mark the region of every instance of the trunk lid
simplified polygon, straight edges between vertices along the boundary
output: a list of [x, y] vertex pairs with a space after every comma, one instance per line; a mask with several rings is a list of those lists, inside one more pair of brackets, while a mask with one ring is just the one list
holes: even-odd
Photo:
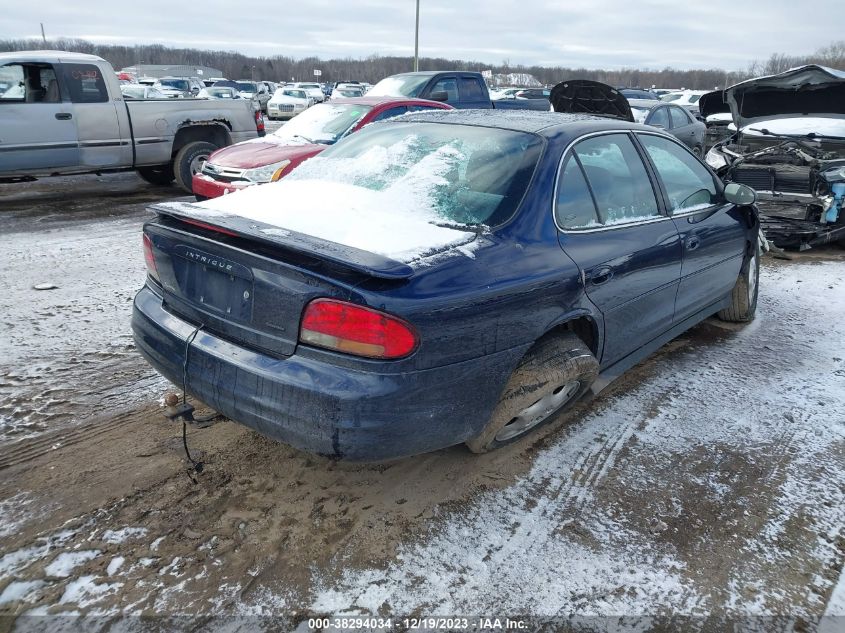
[[150, 207], [159, 217], [146, 225], [144, 231], [151, 239], [159, 282], [164, 292], [164, 303], [171, 312], [220, 336], [281, 357], [291, 355], [296, 348], [302, 311], [309, 301], [318, 297], [337, 297], [354, 301], [354, 288], [376, 284], [383, 287], [401, 283], [413, 274], [413, 269], [406, 264], [375, 254], [242, 218], [227, 216], [199, 222], [190, 211], [190, 205], [172, 203]]

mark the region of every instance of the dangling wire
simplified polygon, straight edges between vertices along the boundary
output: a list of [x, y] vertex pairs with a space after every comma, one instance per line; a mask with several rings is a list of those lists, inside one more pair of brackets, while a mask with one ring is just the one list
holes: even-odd
[[[186, 340], [182, 376], [182, 405], [186, 404], [187, 366], [188, 368], [190, 346], [204, 325], [199, 325]], [[198, 462], [193, 459], [189, 451], [187, 443], [187, 422], [183, 416], [182, 423], [182, 436], [185, 453], [188, 460], [192, 466], [192, 470], [197, 473], [201, 473], [204, 467], [204, 463], [200, 461]], [[189, 472], [188, 473], [194, 483], [197, 483], [196, 479]]]

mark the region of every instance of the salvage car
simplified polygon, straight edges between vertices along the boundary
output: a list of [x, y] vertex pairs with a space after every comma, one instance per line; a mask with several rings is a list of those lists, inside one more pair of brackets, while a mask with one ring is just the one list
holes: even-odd
[[198, 204], [156, 204], [142, 234], [149, 276], [134, 300], [132, 326], [138, 351], [165, 377], [222, 414], [279, 441], [336, 459], [375, 461], [406, 456], [464, 443], [475, 453], [497, 449], [521, 439], [688, 328], [714, 314], [734, 322], [755, 317], [759, 250], [753, 190], [735, 183], [726, 186], [677, 139], [651, 127], [615, 119], [553, 113], [453, 110], [415, 113], [373, 124], [327, 149], [280, 181]]
[[[706, 128], [704, 124], [693, 117], [682, 107], [664, 103], [657, 99], [651, 100], [628, 99], [635, 121], [656, 127], [664, 129], [687, 145], [696, 156], [701, 157], [704, 153]], [[618, 91], [625, 96], [625, 90]]]
[[[266, 114], [267, 103], [271, 96], [263, 82], [257, 82], [246, 80], [238, 80], [233, 82], [237, 87], [241, 98], [254, 100], [258, 103], [258, 108]], [[226, 84], [223, 82], [219, 82], [214, 85], [216, 86], [220, 84]]]
[[275, 181], [289, 173], [302, 162], [318, 154], [331, 144], [373, 122], [415, 111], [430, 109], [451, 109], [449, 105], [417, 99], [401, 99], [378, 97], [363, 97], [352, 99], [333, 99], [327, 103], [317, 104], [293, 119], [275, 132], [261, 139], [232, 146], [229, 151], [213, 153], [200, 172], [194, 176], [193, 187], [195, 195], [199, 200], [216, 197], [258, 184]]
[[124, 98], [113, 68], [102, 58], [91, 55], [57, 51], [21, 51], [0, 54], [0, 68], [3, 74], [14, 78], [21, 92], [5, 91], [0, 100], [0, 182], [25, 182], [48, 176], [115, 171], [136, 170], [143, 179], [154, 184], [167, 185], [175, 181], [190, 194], [192, 176], [215, 149], [263, 134], [263, 122], [246, 103], [189, 99], [152, 100]]
[[826, 243], [845, 240], [845, 86], [845, 72], [815, 65], [805, 65], [776, 75], [747, 80], [725, 90], [721, 100], [705, 100], [703, 115], [708, 116], [726, 107], [731, 113], [733, 133], [728, 139], [716, 144], [707, 154], [706, 161], [727, 182], [743, 183], [757, 190], [762, 224], [766, 237], [778, 247], [804, 249]]

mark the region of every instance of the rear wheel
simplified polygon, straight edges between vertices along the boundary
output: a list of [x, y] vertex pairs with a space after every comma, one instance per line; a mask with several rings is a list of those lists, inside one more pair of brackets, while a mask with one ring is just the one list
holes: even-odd
[[160, 167], [141, 167], [137, 169], [137, 172], [142, 179], [151, 184], [165, 186], [170, 185], [174, 178], [174, 173], [171, 165]]
[[758, 299], [759, 287], [760, 243], [756, 241], [745, 261], [731, 295], [731, 306], [718, 312], [718, 317], [724, 321], [735, 322], [748, 322], [754, 319]]
[[514, 442], [549, 422], [558, 413], [577, 401], [588, 389], [598, 374], [598, 362], [584, 342], [574, 334], [568, 332], [562, 335], [540, 341], [527, 353], [511, 376], [487, 425], [480, 434], [465, 442], [472, 452], [484, 453]]
[[173, 169], [176, 181], [179, 186], [188, 193], [192, 193], [192, 177], [201, 171], [204, 164], [212, 153], [219, 148], [215, 145], [205, 141], [197, 141], [186, 144], [178, 151], [174, 160], [174, 165]]

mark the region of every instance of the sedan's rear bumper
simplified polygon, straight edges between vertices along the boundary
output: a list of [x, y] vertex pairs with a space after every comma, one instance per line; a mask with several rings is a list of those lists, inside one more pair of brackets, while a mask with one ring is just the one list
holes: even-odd
[[[517, 348], [438, 368], [402, 373], [386, 373], [354, 369], [323, 361], [301, 350], [286, 358], [277, 358], [234, 344], [207, 332], [199, 331], [190, 346], [186, 375], [187, 391], [228, 417], [274, 439], [311, 452], [354, 461], [376, 461], [417, 454], [457, 444], [477, 434], [487, 422], [512, 369], [526, 350]], [[197, 327], [166, 311], [159, 296], [146, 286], [135, 298], [132, 325], [138, 350], [159, 372], [181, 387], [186, 342]]]

